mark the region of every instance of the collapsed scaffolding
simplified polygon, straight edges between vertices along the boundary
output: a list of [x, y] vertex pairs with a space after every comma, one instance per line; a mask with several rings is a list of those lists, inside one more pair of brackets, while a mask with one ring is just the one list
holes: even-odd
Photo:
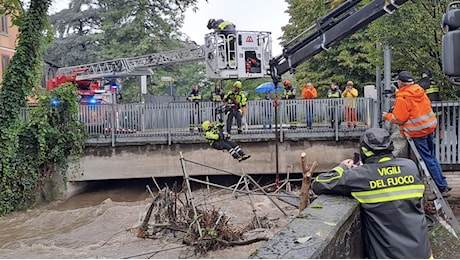
[[[299, 214], [309, 203], [309, 192], [304, 184], [309, 184], [311, 180], [306, 178], [298, 179], [289, 179], [289, 172], [284, 180], [263, 186], [241, 168], [241, 173], [235, 173], [187, 159], [180, 152], [180, 158], [183, 174], [183, 181], [180, 192], [176, 185], [171, 189], [167, 186], [161, 189], [156, 180], [152, 178], [159, 193], [155, 196], [148, 185], [147, 188], [154, 199], [148, 210], [143, 222], [138, 231], [138, 237], [149, 238], [157, 238], [165, 232], [172, 232], [175, 236], [178, 231], [184, 233], [183, 244], [194, 247], [196, 254], [205, 254], [211, 250], [221, 249], [230, 246], [245, 245], [270, 239], [270, 237], [257, 235], [276, 226], [267, 214], [262, 216], [259, 211], [262, 211], [263, 207], [270, 207], [266, 211], [273, 214], [273, 204], [277, 209], [278, 218], [283, 218], [288, 221], [296, 216], [295, 211], [299, 208]], [[209, 181], [209, 176], [204, 180], [188, 175], [187, 164], [191, 164], [214, 170], [221, 175], [237, 177], [237, 182], [227, 186]], [[293, 194], [291, 190], [291, 183], [302, 181], [301, 196]], [[315, 161], [311, 168], [306, 165], [305, 154], [302, 154], [302, 165], [305, 161], [305, 169], [309, 170], [310, 178], [317, 165]], [[194, 191], [195, 184], [204, 185]], [[255, 196], [263, 196], [263, 203], [260, 198]], [[217, 204], [224, 205], [218, 209]], [[281, 201], [286, 204], [280, 205]]]

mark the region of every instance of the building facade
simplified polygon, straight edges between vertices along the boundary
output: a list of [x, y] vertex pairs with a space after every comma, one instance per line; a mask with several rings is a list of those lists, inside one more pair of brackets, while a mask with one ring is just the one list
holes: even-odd
[[0, 15], [0, 83], [2, 82], [4, 73], [9, 64], [10, 59], [12, 58], [15, 52], [15, 48], [17, 44], [18, 31], [18, 27], [13, 25], [9, 16], [4, 15]]

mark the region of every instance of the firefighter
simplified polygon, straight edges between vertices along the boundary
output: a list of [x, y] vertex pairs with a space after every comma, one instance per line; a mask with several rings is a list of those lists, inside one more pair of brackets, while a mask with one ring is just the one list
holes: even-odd
[[439, 89], [437, 85], [437, 82], [433, 79], [431, 71], [427, 69], [423, 69], [420, 73], [420, 77], [421, 77], [418, 83], [425, 91], [425, 92], [431, 101], [440, 101]]
[[237, 125], [237, 130], [238, 134], [242, 134], [242, 116], [243, 112], [242, 108], [246, 106], [247, 100], [246, 96], [242, 90], [242, 85], [241, 81], [235, 81], [233, 85], [234, 89], [227, 92], [224, 98], [224, 102], [228, 104], [225, 112], [227, 117], [226, 127], [227, 135], [231, 135], [231, 129], [233, 122], [233, 118], [235, 117]]
[[227, 43], [228, 43], [228, 48], [226, 49], [230, 50], [229, 60], [234, 60], [235, 54], [235, 46], [236, 28], [235, 24], [229, 21], [225, 21], [222, 19], [216, 19], [212, 18], [208, 20], [207, 27], [209, 30], [214, 29], [214, 31], [218, 34], [223, 34], [226, 39], [223, 40]]
[[224, 149], [228, 151], [232, 157], [240, 162], [244, 160], [249, 159], [251, 156], [244, 153], [238, 144], [229, 140], [224, 137], [223, 131], [224, 125], [222, 119], [219, 123], [215, 124], [207, 120], [202, 123], [202, 127], [205, 132], [205, 137], [209, 142], [212, 147], [218, 150], [224, 150]]
[[[428, 69], [423, 69], [420, 73], [420, 78], [418, 82], [418, 84], [422, 87], [432, 103], [437, 101], [441, 101], [439, 92], [439, 88], [436, 81], [434, 80], [432, 76], [432, 72]], [[443, 122], [442, 119], [443, 119], [442, 114], [442, 108], [440, 107], [435, 107], [434, 106], [433, 111], [437, 117], [438, 121], [439, 135], [440, 140], [442, 140], [442, 130], [441, 132]]]
[[[292, 129], [296, 129], [297, 127], [296, 105], [296, 103], [291, 103], [293, 104], [288, 104], [286, 107], [287, 115], [289, 122], [289, 128]], [[295, 87], [293, 87], [290, 81], [291, 80], [285, 80], [283, 81], [284, 91], [282, 97], [282, 99], [288, 100], [297, 98], [296, 97], [296, 91]]]
[[359, 140], [361, 161], [361, 166], [356, 166], [351, 159], [346, 159], [330, 171], [319, 175], [313, 180], [311, 187], [315, 194], [330, 194], [354, 197], [360, 204], [362, 215], [362, 228], [365, 247], [365, 258], [418, 259], [428, 259], [431, 255], [430, 243], [427, 231], [427, 225], [422, 200], [425, 187], [418, 168], [414, 161], [404, 158], [395, 158], [392, 153], [394, 146], [389, 132], [381, 128], [369, 128]]
[[195, 85], [192, 85], [192, 90], [189, 94], [187, 98], [188, 102], [193, 102], [194, 104], [191, 110], [190, 111], [190, 124], [189, 129], [190, 127], [190, 132], [193, 132], [195, 127], [198, 127], [199, 123], [200, 121], [201, 123], [201, 111], [199, 102], [202, 101], [202, 96], [200, 90], [199, 92], [199, 87], [197, 84], [193, 84]]
[[[338, 124], [338, 128], [340, 128], [342, 118], [341, 114], [338, 113], [339, 107], [339, 102], [335, 100], [331, 100], [331, 102], [329, 108], [329, 112], [331, 123], [331, 128], [335, 128], [335, 123], [337, 117]], [[336, 82], [332, 82], [330, 88], [327, 93], [327, 98], [332, 99], [338, 99], [342, 97], [342, 92], [339, 88], [337, 83]]]
[[211, 101], [213, 102], [213, 106], [214, 120], [216, 121], [219, 119], [223, 119], [223, 112], [222, 108], [223, 102], [223, 98], [225, 94], [225, 93], [221, 87], [221, 85], [218, 81], [215, 85], [214, 89], [211, 93], [210, 100]]

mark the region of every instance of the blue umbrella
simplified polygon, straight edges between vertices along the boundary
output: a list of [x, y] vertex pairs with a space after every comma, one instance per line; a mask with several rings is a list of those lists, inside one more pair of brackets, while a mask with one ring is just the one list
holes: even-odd
[[[275, 92], [274, 85], [274, 83], [272, 82], [267, 82], [258, 86], [255, 90], [258, 93], [264, 93], [268, 91], [272, 93], [273, 92]], [[276, 91], [278, 92], [282, 92], [283, 91], [283, 87], [282, 86], [278, 84], [277, 87]]]

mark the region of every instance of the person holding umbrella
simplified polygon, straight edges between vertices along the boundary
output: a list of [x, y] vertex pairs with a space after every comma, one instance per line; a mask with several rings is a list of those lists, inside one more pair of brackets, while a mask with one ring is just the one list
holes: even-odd
[[270, 131], [272, 128], [272, 99], [270, 93], [270, 91], [266, 91], [265, 93], [264, 100], [262, 104], [262, 111], [263, 125], [263, 129], [267, 129], [267, 127]]

